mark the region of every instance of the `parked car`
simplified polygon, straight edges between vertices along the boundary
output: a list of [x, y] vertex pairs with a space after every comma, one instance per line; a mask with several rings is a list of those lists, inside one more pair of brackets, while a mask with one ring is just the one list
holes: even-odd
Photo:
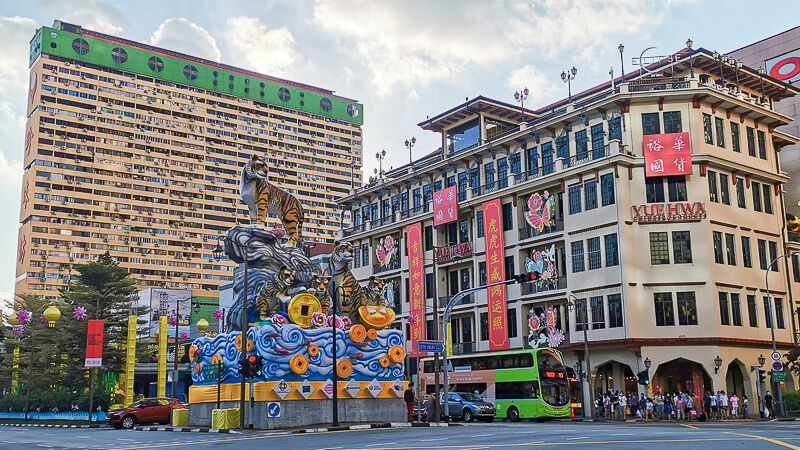
[[414, 410], [413, 414], [414, 420], [422, 422], [426, 422], [428, 419], [427, 405], [428, 401], [424, 401], [421, 406], [416, 403], [414, 405]]
[[165, 424], [169, 423], [172, 408], [173, 409], [182, 409], [187, 406], [177, 399], [159, 398], [146, 398], [132, 404], [129, 407], [109, 412], [106, 417], [107, 423], [117, 428], [131, 429], [136, 423], [156, 423]]
[[[484, 400], [478, 395], [471, 393], [448, 392], [449, 400], [449, 414], [452, 419], [462, 419], [466, 422], [470, 422], [477, 420], [488, 422], [492, 422], [495, 417], [495, 409], [493, 404]], [[444, 405], [442, 402], [442, 411], [444, 411]]]

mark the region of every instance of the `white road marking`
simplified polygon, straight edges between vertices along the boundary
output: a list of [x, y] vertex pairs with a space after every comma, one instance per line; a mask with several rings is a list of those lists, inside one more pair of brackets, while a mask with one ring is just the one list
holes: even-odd
[[439, 441], [443, 441], [449, 439], [447, 438], [432, 438], [430, 439], [422, 439], [418, 441], [422, 442], [426, 442]]
[[634, 434], [632, 433], [620, 433], [616, 434], [611, 434], [611, 436], [630, 436]]
[[567, 440], [574, 440], [589, 439], [589, 437], [574, 437], [570, 438], [565, 439]]
[[492, 434], [481, 434], [475, 435], [469, 436], [473, 438], [479, 437], [483, 437], [494, 436], [493, 432]]
[[513, 434], [537, 434], [542, 432], [540, 431], [526, 431], [522, 432], [513, 432]]
[[398, 443], [396, 442], [388, 442], [386, 443], [368, 444], [365, 445], [365, 447], [372, 447], [390, 445], [395, 445]]

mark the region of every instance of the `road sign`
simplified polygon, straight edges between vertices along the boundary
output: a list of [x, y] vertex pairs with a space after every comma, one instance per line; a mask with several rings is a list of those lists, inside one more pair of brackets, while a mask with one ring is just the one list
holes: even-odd
[[421, 352], [429, 352], [442, 353], [444, 350], [444, 344], [440, 341], [421, 340], [417, 341], [418, 351]]
[[202, 367], [202, 371], [204, 372], [215, 371], [219, 370], [221, 368], [222, 364], [209, 364], [211, 365], [206, 365]]
[[774, 361], [780, 361], [782, 358], [781, 353], [777, 351], [772, 351], [771, 354], [771, 359]]
[[328, 398], [332, 398], [334, 390], [333, 384], [331, 380], [330, 379], [326, 380], [326, 381], [321, 388], [321, 390]]
[[349, 394], [351, 398], [355, 398], [357, 394], [361, 391], [361, 387], [359, 382], [354, 379], [350, 379], [350, 380], [345, 386], [345, 391]]
[[783, 370], [783, 366], [782, 362], [778, 361], [774, 361], [772, 365], [773, 371], [774, 372], [780, 372]]
[[269, 402], [267, 408], [268, 417], [271, 418], [279, 418], [281, 414], [281, 407], [279, 402]]
[[219, 373], [215, 371], [213, 372], [204, 372], [203, 375], [203, 379], [206, 381], [211, 381], [218, 380], [219, 378]]
[[785, 382], [787, 377], [786, 372], [778, 371], [773, 371], [772, 374], [772, 381], [775, 382]]
[[272, 390], [282, 399], [284, 398], [293, 390], [285, 380], [281, 379]]

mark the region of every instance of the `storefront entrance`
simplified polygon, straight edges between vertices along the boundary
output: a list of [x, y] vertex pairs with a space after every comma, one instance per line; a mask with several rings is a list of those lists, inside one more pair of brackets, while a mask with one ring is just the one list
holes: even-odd
[[681, 358], [679, 358], [660, 365], [652, 378], [652, 392], [660, 392], [664, 393], [682, 391], [694, 392], [700, 395], [706, 391], [713, 391], [711, 379], [700, 364]]

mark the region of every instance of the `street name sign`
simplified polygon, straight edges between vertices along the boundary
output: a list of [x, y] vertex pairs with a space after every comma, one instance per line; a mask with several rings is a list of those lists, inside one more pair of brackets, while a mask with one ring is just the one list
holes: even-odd
[[419, 340], [417, 343], [419, 353], [420, 352], [429, 352], [442, 353], [444, 350], [444, 345], [442, 341]]

